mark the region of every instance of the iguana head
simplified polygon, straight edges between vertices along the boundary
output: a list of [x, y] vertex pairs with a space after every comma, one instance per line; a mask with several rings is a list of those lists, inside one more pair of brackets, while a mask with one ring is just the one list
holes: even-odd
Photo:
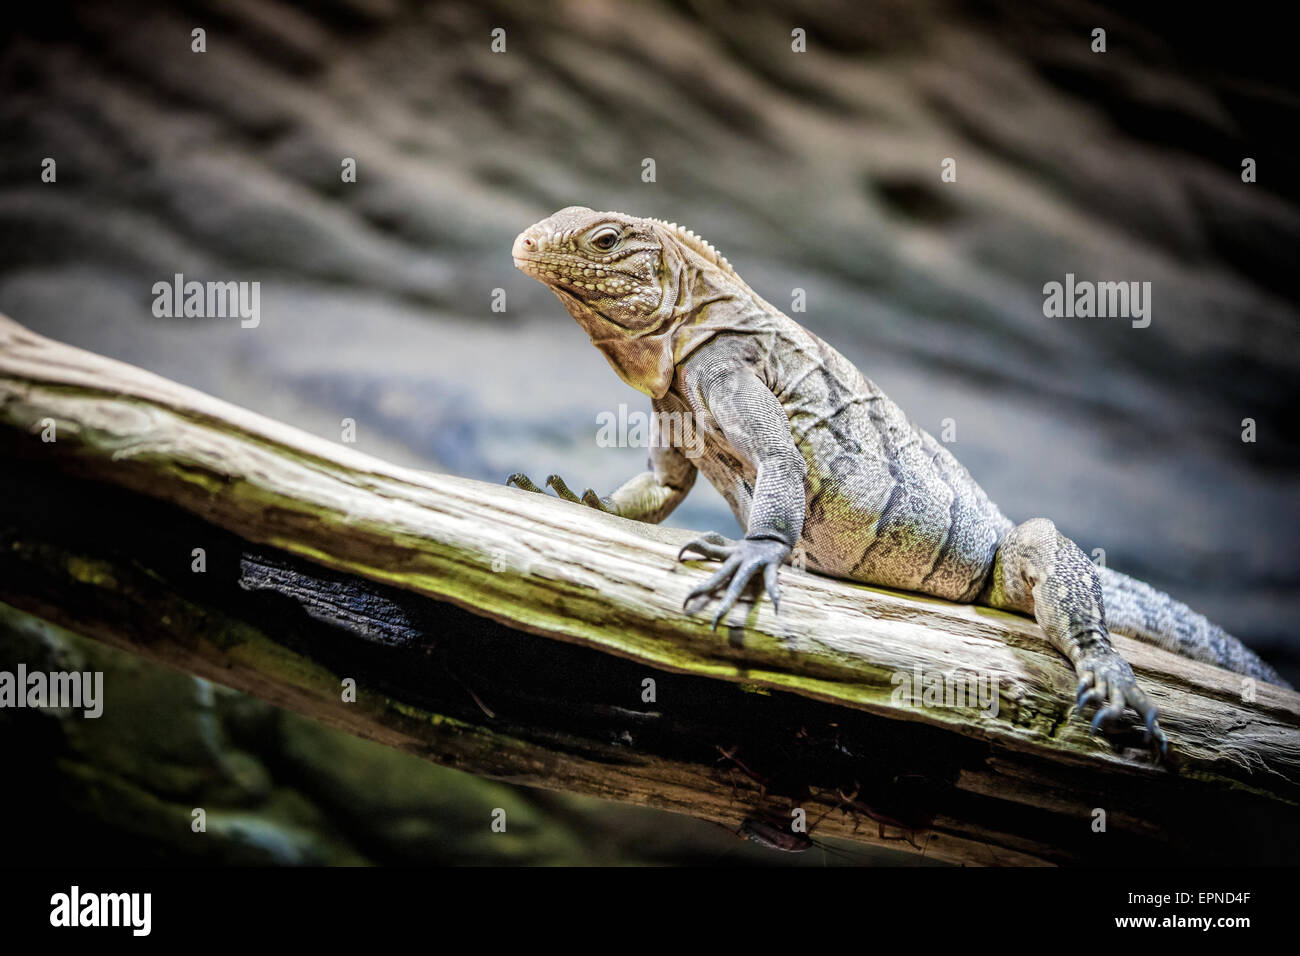
[[707, 305], [731, 297], [730, 280], [739, 281], [728, 265], [707, 243], [675, 224], [613, 212], [599, 212], [572, 205], [522, 231], [513, 243], [512, 253], [516, 267], [550, 287], [627, 384], [655, 397], [662, 397], [671, 384], [676, 364], [721, 328], [706, 322]]

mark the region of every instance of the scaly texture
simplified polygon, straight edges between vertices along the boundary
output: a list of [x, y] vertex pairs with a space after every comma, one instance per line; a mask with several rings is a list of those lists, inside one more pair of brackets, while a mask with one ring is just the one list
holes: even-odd
[[[1156, 711], [1109, 640], [1110, 629], [1273, 683], [1283, 683], [1275, 671], [1235, 639], [1177, 601], [1139, 582], [1095, 566], [1044, 517], [1016, 525], [999, 511], [961, 464], [838, 352], [757, 295], [711, 245], [675, 224], [570, 206], [519, 234], [512, 251], [517, 267], [549, 286], [626, 383], [650, 396], [663, 434], [673, 439], [652, 446], [649, 469], [604, 498], [589, 489], [578, 497], [555, 475], [548, 482], [561, 496], [630, 518], [659, 522], [686, 496], [698, 470], [723, 494], [747, 533], [738, 543], [710, 533], [684, 548], [723, 564], [688, 600], [723, 592], [715, 626], [757, 575], [778, 603], [778, 569], [798, 547], [811, 568], [838, 577], [1030, 614], [1077, 670], [1080, 706], [1097, 705], [1094, 730], [1132, 706], [1163, 748]], [[527, 490], [541, 490], [523, 475], [509, 479]]]

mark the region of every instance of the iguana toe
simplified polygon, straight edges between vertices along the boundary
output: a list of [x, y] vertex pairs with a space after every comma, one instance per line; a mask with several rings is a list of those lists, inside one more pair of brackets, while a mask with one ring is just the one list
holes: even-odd
[[1098, 706], [1090, 724], [1090, 732], [1095, 734], [1103, 731], [1123, 717], [1126, 709], [1130, 707], [1143, 719], [1147, 737], [1159, 755], [1167, 752], [1168, 740], [1158, 723], [1158, 711], [1138, 685], [1129, 664], [1117, 653], [1110, 651], [1084, 658], [1077, 664], [1080, 677], [1076, 705], [1072, 710], [1082, 712], [1087, 706]]
[[764, 585], [767, 592], [774, 605], [774, 610], [779, 613], [780, 595], [780, 591], [778, 579], [779, 575], [779, 564], [770, 564], [764, 565]]
[[544, 490], [531, 481], [527, 476], [521, 473], [514, 473], [507, 478], [505, 483], [508, 487], [513, 484], [523, 490], [541, 494], [545, 494]]
[[725, 586], [720, 605], [711, 622], [714, 629], [734, 606], [746, 587], [755, 576], [761, 572], [764, 585], [775, 606], [779, 601], [777, 579], [780, 566], [791, 551], [783, 542], [769, 539], [744, 539], [737, 543], [717, 544], [719, 537], [695, 539], [683, 548], [679, 558], [689, 550], [697, 551], [706, 557], [724, 562], [720, 568], [706, 581], [688, 594], [683, 604], [684, 611], [694, 599], [712, 595]]
[[608, 499], [602, 498], [593, 490], [589, 488], [584, 491], [581, 499], [583, 503], [597, 510], [607, 513], [614, 513], [611, 507]]
[[1090, 724], [1090, 733], [1095, 734], [1100, 732], [1104, 724], [1107, 725], [1112, 721], [1120, 719], [1124, 715], [1125, 707], [1122, 692], [1115, 690], [1110, 703], [1103, 707], [1098, 708]]
[[581, 498], [574, 493], [567, 485], [559, 475], [553, 474], [547, 477], [546, 482], [546, 486], [553, 488], [559, 498], [576, 503], [582, 503]]
[[736, 543], [715, 532], [710, 532], [687, 543], [680, 550], [676, 560], [682, 561], [690, 550], [698, 552], [702, 557], [713, 560], [723, 560], [731, 554]]

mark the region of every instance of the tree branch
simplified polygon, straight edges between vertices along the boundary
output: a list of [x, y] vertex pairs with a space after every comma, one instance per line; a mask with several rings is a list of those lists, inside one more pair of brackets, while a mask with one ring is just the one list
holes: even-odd
[[[118, 362], [41, 338], [0, 316], [0, 450], [11, 463], [0, 505], [0, 599], [26, 612], [444, 764], [502, 779], [670, 809], [737, 827], [746, 816], [788, 821], [794, 804], [805, 809], [817, 832], [963, 863], [1282, 859], [1300, 831], [1300, 694], [1261, 683], [1245, 701], [1242, 677], [1119, 637], [1114, 640], [1161, 711], [1174, 753], [1155, 767], [1136, 730], [1108, 742], [1088, 736], [1086, 720], [1069, 718], [1075, 679], [1033, 621], [1000, 612], [860, 586], [786, 568], [779, 617], [768, 602], [736, 610], [717, 634], [680, 604], [707, 566], [674, 560], [691, 533], [643, 525], [516, 489], [396, 467]], [[898, 691], [945, 675], [979, 678], [997, 697], [960, 706], [914, 706]], [[357, 680], [357, 702], [342, 701], [340, 681]], [[194, 548], [204, 548], [206, 571], [192, 571]], [[1098, 807], [1106, 812], [1106, 833], [1092, 830]], [[655, 681], [655, 700], [642, 700], [646, 679]]]

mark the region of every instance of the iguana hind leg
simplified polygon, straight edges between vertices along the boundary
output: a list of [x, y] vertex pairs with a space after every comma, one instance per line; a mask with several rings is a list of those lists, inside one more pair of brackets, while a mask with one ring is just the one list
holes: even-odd
[[1096, 569], [1075, 543], [1058, 532], [1051, 520], [1037, 518], [1014, 527], [1000, 543], [982, 603], [1033, 614], [1053, 645], [1070, 660], [1079, 678], [1076, 709], [1095, 704], [1099, 707], [1092, 721], [1093, 731], [1122, 716], [1127, 705], [1144, 719], [1148, 735], [1163, 751], [1168, 744], [1157, 720], [1157, 711], [1136, 682], [1130, 665], [1111, 646], [1104, 610], [1102, 586]]

